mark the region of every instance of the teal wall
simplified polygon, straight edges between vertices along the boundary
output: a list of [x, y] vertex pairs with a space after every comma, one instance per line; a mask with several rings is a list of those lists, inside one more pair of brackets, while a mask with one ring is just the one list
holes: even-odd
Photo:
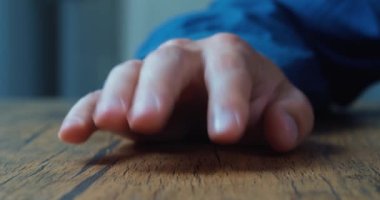
[[212, 0], [143, 0], [122, 0], [123, 5], [122, 8], [125, 9], [122, 13], [125, 21], [123, 28], [123, 35], [126, 36], [122, 42], [124, 47], [122, 50], [123, 54], [127, 57], [131, 57], [138, 47], [139, 45], [154, 28], [163, 22], [172, 17], [187, 12], [197, 10], [205, 9]]
[[120, 2], [117, 0], [64, 0], [59, 4], [58, 13], [59, 18], [58, 25], [59, 35], [58, 39], [59, 43], [58, 47], [59, 85], [59, 93], [64, 96], [79, 96], [92, 90], [100, 88], [109, 70], [115, 65], [121, 61], [120, 48], [121, 44], [120, 11]]
[[77, 97], [95, 89], [100, 88], [110, 68], [121, 61], [120, 54], [120, 0], [0, 0], [0, 97], [52, 96], [57, 95], [68, 97]]
[[65, 97], [78, 97], [90, 91], [101, 87], [108, 72], [115, 64], [132, 57], [131, 56], [138, 46], [154, 27], [171, 16], [187, 11], [204, 7], [210, 0], [175, 1], [171, 0], [36, 0], [0, 0], [0, 97], [52, 96], [57, 95]]
[[52, 33], [55, 29], [55, 6], [47, 1], [41, 0], [0, 0], [0, 97], [9, 96], [24, 96], [35, 95], [54, 94], [54, 84], [50, 84], [55, 81], [55, 68], [50, 66], [55, 65], [55, 37]]

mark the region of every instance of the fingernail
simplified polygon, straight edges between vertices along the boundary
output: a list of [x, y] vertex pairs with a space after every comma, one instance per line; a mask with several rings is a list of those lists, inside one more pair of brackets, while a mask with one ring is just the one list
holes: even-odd
[[286, 119], [287, 123], [288, 131], [287, 130], [289, 141], [291, 141], [293, 143], [297, 143], [299, 138], [298, 127], [294, 119], [288, 114], [286, 114]]
[[132, 111], [132, 115], [136, 116], [143, 115], [146, 113], [154, 111], [155, 112], [157, 112], [159, 109], [159, 101], [156, 95], [150, 94], [151, 95], [146, 95], [146, 96], [140, 99], [136, 99], [133, 106]]
[[84, 124], [84, 121], [78, 117], [71, 117], [64, 119], [64, 121], [62, 123], [60, 130], [62, 130], [68, 127], [70, 127], [76, 125]]
[[214, 117], [213, 126], [214, 132], [218, 134], [222, 134], [224, 133], [233, 127], [234, 127], [234, 124], [238, 124], [238, 120], [237, 117], [234, 112], [232, 112], [226, 109], [221, 109], [219, 108], [214, 111]]

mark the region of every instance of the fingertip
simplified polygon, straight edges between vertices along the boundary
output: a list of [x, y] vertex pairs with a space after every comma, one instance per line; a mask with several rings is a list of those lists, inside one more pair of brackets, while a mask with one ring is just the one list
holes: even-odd
[[147, 110], [143, 112], [135, 112], [129, 115], [128, 120], [128, 122], [130, 129], [136, 132], [149, 135], [157, 132], [163, 128], [163, 124], [160, 122], [157, 112], [154, 110]]
[[61, 141], [72, 144], [80, 144], [85, 142], [90, 136], [95, 129], [95, 128], [91, 127], [82, 120], [76, 118], [73, 118], [69, 119], [65, 119], [58, 133], [58, 137]]
[[152, 134], [159, 131], [163, 126], [160, 119], [159, 118], [159, 111], [157, 107], [157, 106], [152, 105], [148, 104], [145, 106], [141, 104], [139, 104], [132, 108], [132, 110], [128, 116], [128, 122], [130, 129], [136, 132], [144, 134]]
[[236, 112], [224, 109], [216, 109], [213, 114], [209, 123], [209, 136], [210, 140], [216, 143], [221, 144], [233, 144], [238, 142], [241, 138], [243, 134], [245, 127], [245, 123], [243, 123], [242, 117]]
[[267, 111], [265, 118], [265, 135], [269, 144], [275, 151], [282, 152], [286, 152], [291, 150], [295, 148], [299, 143], [301, 139], [298, 125], [293, 117], [288, 113], [279, 109], [274, 108]]
[[146, 94], [137, 95], [132, 106], [127, 118], [128, 119], [129, 127], [134, 131], [139, 133], [146, 134], [150, 135], [158, 132], [165, 126], [172, 112], [174, 104], [174, 99], [170, 98], [167, 96], [165, 97], [161, 95], [145, 93]]
[[282, 152], [290, 151], [298, 146], [312, 131], [314, 123], [314, 118], [313, 109], [306, 96], [298, 89], [290, 85], [292, 87], [282, 87], [283, 89], [278, 95], [277, 99], [271, 104], [265, 112], [265, 135], [273, 149]]

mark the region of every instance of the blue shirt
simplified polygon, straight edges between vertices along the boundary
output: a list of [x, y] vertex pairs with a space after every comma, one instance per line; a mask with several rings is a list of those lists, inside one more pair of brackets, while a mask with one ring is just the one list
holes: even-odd
[[143, 59], [148, 53], [167, 40], [175, 38], [183, 38], [198, 39], [210, 36], [219, 32], [229, 32], [239, 35], [254, 48], [270, 59], [280, 67], [292, 83], [302, 90], [310, 99], [315, 109], [325, 108], [333, 104], [346, 105], [352, 101], [369, 85], [380, 79], [380, 0], [315, 0], [311, 1], [295, 0], [215, 0], [207, 9], [175, 17], [159, 27], [143, 45], [137, 53], [137, 57]]

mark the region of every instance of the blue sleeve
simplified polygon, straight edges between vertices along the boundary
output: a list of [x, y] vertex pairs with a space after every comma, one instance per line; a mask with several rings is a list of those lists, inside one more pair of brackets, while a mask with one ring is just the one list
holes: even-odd
[[[362, 91], [364, 87], [373, 82], [377, 78], [379, 66], [375, 67], [379, 59], [378, 51], [357, 60], [351, 59], [351, 55], [357, 52], [349, 52], [345, 56], [346, 44], [347, 40], [352, 43], [352, 36], [348, 32], [328, 33], [318, 32], [319, 29], [334, 29], [333, 16], [325, 19], [326, 27], [322, 26], [315, 17], [315, 13], [309, 12], [312, 8], [306, 3], [295, 3], [299, 1], [283, 0], [274, 1], [248, 0], [216, 0], [205, 10], [176, 17], [164, 24], [155, 31], [141, 47], [136, 56], [141, 59], [162, 43], [169, 39], [178, 38], [200, 39], [221, 32], [230, 32], [240, 36], [258, 51], [270, 59], [280, 67], [292, 83], [302, 90], [311, 101], [315, 109], [324, 108], [334, 103], [343, 104], [351, 101]], [[313, 8], [315, 12], [325, 9], [329, 11], [336, 9], [326, 0], [314, 0], [320, 3]], [[368, 26], [371, 30], [372, 37], [366, 41], [371, 47], [375, 47], [379, 50], [380, 45], [372, 43], [380, 38], [372, 26]], [[349, 39], [336, 40], [336, 38], [345, 38], [341, 36], [347, 36]], [[352, 49], [361, 46], [354, 42]], [[347, 8], [339, 11], [347, 15]], [[363, 63], [369, 64], [365, 69], [361, 68]], [[363, 73], [352, 80], [348, 80], [359, 73]], [[369, 73], [372, 77], [368, 77], [367, 71], [377, 73]], [[368, 57], [375, 58], [370, 61]]]
[[277, 3], [290, 18], [295, 26], [303, 35], [308, 44], [314, 51], [316, 56], [320, 63], [320, 67], [322, 72], [326, 78], [326, 82], [331, 102], [342, 105], [346, 105], [350, 103], [364, 91], [367, 87], [380, 79], [380, 1], [376, 0], [363, 0], [359, 1], [355, 0], [334, 1], [328, 0], [300, 1], [285, 0], [277, 0]]

